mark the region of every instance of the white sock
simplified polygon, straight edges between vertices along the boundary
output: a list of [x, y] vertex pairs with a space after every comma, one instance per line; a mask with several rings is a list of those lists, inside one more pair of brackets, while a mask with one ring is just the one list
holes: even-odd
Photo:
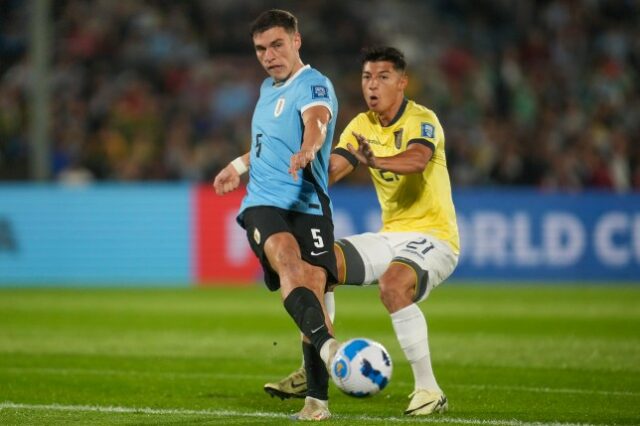
[[324, 295], [324, 301], [327, 312], [332, 323], [334, 322], [335, 316], [335, 296], [333, 291], [329, 291], [331, 292], [326, 292]]
[[412, 368], [415, 382], [415, 389], [423, 389], [441, 391], [434, 376], [431, 364], [428, 342], [428, 333], [426, 320], [422, 312], [415, 303], [391, 314], [392, 324], [401, 347]]
[[336, 339], [332, 338], [328, 340], [322, 345], [322, 346], [320, 350], [320, 356], [323, 361], [326, 364], [328, 360], [330, 353], [329, 355], [329, 351], [331, 344], [331, 343], [336, 341]]
[[[332, 323], [334, 322], [335, 316], [335, 296], [333, 291], [329, 292], [326, 292], [324, 296], [324, 301], [327, 312]], [[304, 357], [303, 355], [302, 364], [303, 369], [305, 365], [304, 361]]]
[[305, 404], [309, 401], [315, 401], [319, 404], [323, 406], [324, 408], [328, 408], [328, 400], [323, 400], [307, 396], [305, 398]]

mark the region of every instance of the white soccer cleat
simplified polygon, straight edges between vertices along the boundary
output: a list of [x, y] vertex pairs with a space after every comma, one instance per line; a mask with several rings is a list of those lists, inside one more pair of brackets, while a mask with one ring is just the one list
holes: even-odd
[[307, 388], [307, 380], [305, 368], [301, 367], [279, 381], [274, 383], [266, 383], [264, 386], [264, 390], [273, 397], [280, 397], [282, 400], [290, 398], [303, 398], [306, 396]]
[[412, 416], [418, 416], [427, 415], [435, 413], [445, 413], [448, 409], [448, 402], [446, 397], [442, 392], [425, 390], [426, 389], [417, 389], [409, 396], [411, 399], [410, 403], [404, 414]]
[[304, 406], [301, 411], [297, 413], [292, 416], [292, 420], [311, 421], [320, 421], [329, 419], [332, 416], [328, 408], [328, 401], [322, 401], [315, 398], [310, 397], [306, 397]]

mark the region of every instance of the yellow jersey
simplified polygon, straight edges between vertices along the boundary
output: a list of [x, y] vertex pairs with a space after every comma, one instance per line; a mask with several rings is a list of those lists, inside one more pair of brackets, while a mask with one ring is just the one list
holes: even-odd
[[404, 152], [411, 143], [420, 143], [433, 149], [433, 156], [422, 173], [399, 175], [392, 172], [369, 168], [370, 173], [382, 211], [382, 232], [423, 232], [447, 242], [455, 253], [459, 254], [459, 237], [455, 209], [453, 203], [445, 153], [445, 137], [441, 124], [433, 111], [410, 100], [405, 99], [397, 115], [388, 126], [382, 126], [374, 112], [359, 113], [347, 126], [341, 135], [334, 152], [347, 158], [354, 166], [358, 164], [357, 159], [348, 151], [347, 143], [357, 148], [358, 144], [352, 132], [361, 133], [369, 142], [373, 153], [378, 157], [389, 157]]

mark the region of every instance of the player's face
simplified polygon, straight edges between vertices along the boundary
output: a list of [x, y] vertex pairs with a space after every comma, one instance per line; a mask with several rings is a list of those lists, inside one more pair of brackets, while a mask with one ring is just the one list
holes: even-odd
[[301, 38], [299, 33], [290, 34], [283, 27], [273, 27], [261, 33], [255, 34], [253, 38], [254, 46], [258, 60], [270, 76], [277, 82], [285, 80], [301, 66], [299, 55], [299, 51], [301, 44]]
[[407, 79], [405, 74], [396, 70], [391, 62], [385, 61], [378, 61], [376, 62], [366, 62], [363, 67], [362, 78], [362, 89], [365, 100], [369, 109], [379, 114], [383, 114], [392, 109], [402, 101], [407, 83]]

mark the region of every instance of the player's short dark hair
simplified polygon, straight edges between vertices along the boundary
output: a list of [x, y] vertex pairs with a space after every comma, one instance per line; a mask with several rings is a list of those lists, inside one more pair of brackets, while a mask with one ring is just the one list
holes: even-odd
[[392, 63], [395, 70], [400, 71], [405, 71], [407, 66], [404, 54], [399, 50], [393, 47], [385, 46], [375, 46], [371, 47], [365, 48], [362, 51], [362, 57], [361, 64], [363, 65], [368, 62], [374, 62], [387, 61]]
[[250, 33], [251, 37], [264, 32], [275, 27], [281, 27], [290, 34], [298, 32], [298, 22], [296, 17], [288, 11], [276, 9], [272, 9], [261, 13], [252, 23], [250, 27]]

